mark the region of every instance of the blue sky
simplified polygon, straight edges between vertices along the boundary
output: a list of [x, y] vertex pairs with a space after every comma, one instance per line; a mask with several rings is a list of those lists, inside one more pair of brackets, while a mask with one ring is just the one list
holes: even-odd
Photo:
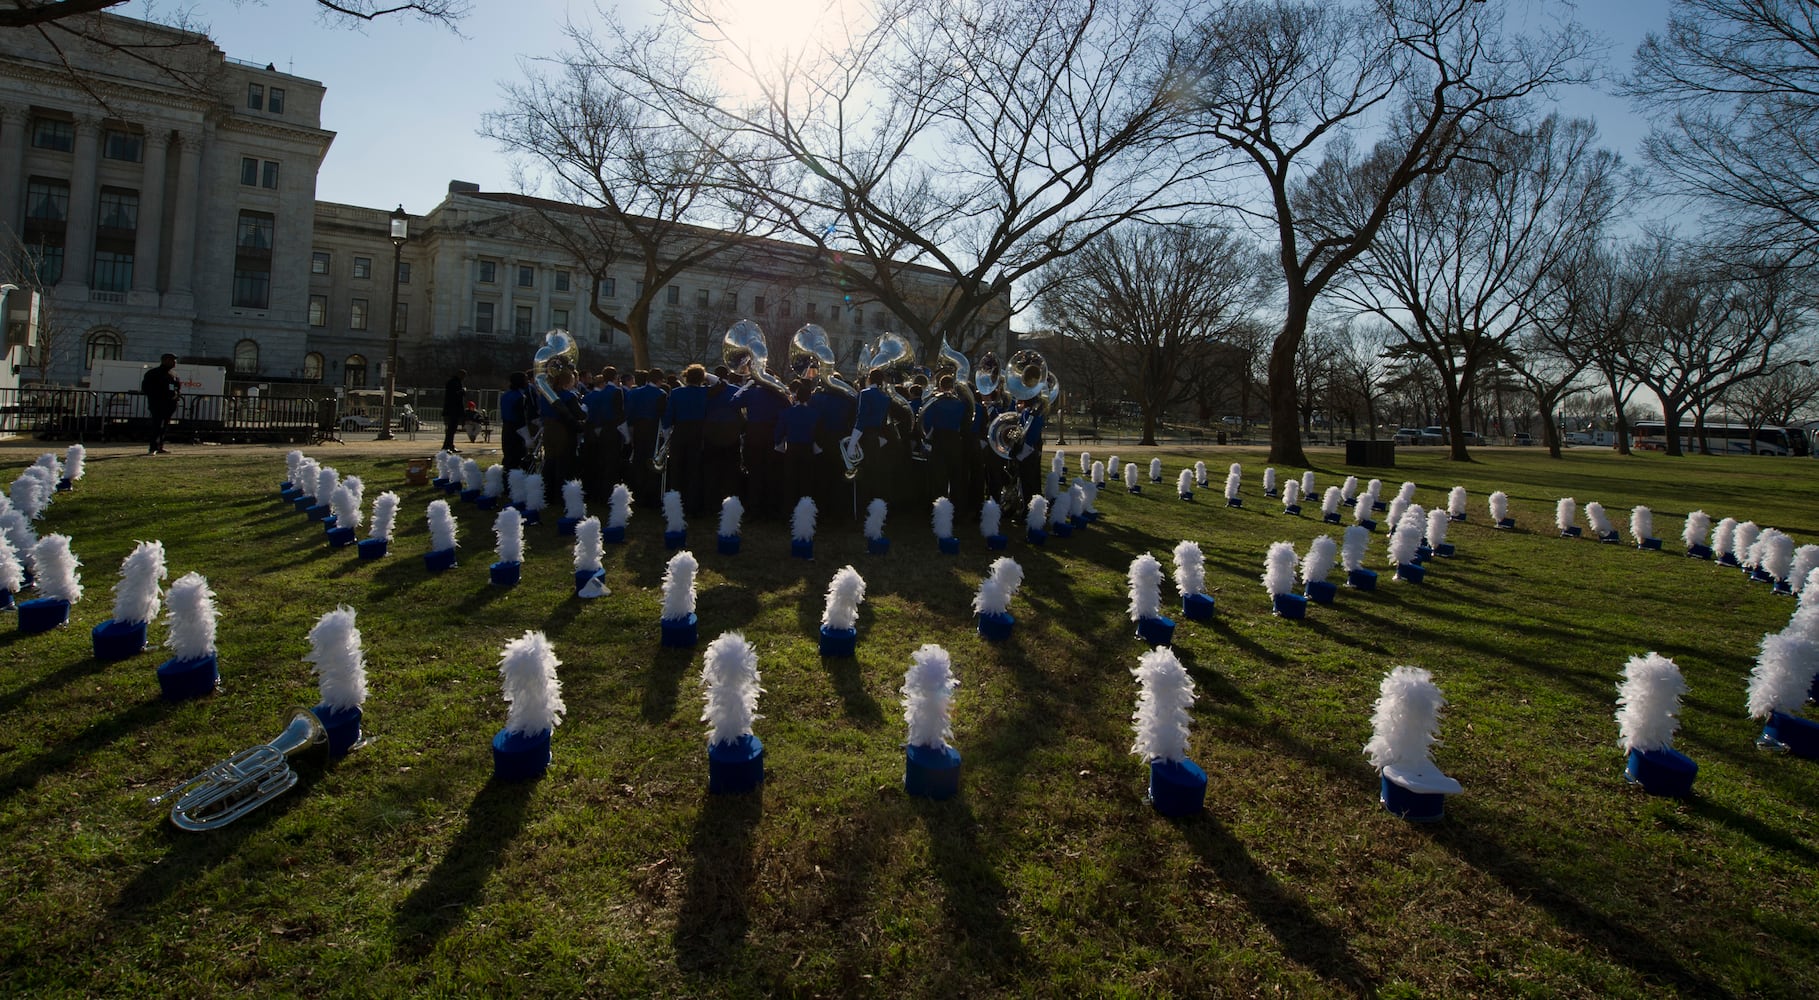
[[[588, 0], [476, 0], [458, 35], [408, 19], [385, 19], [358, 31], [323, 24], [309, 0], [275, 0], [237, 5], [226, 0], [204, 0], [193, 11], [228, 55], [276, 67], [326, 84], [323, 126], [338, 133], [317, 180], [319, 199], [382, 208], [401, 204], [414, 213], [426, 212], [441, 200], [451, 178], [474, 182], [488, 190], [516, 190], [509, 161], [477, 133], [482, 113], [500, 106], [503, 83], [524, 78], [520, 58], [554, 54], [564, 45], [560, 26], [571, 16], [586, 23], [596, 15]], [[1608, 41], [1607, 70], [1621, 74], [1644, 33], [1665, 27], [1669, 0], [1592, 0], [1579, 6], [1578, 20]], [[1646, 126], [1621, 99], [1584, 87], [1560, 96], [1562, 111], [1598, 119], [1607, 145], [1636, 160]], [[135, 17], [164, 12], [170, 4], [138, 1], [117, 9]], [[618, 4], [619, 17], [643, 17], [647, 3]], [[765, 0], [749, 0], [754, 7], [771, 7]]]

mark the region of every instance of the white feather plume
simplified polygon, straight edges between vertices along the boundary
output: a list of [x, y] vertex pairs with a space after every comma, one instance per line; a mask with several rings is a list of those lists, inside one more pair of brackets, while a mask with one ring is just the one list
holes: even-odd
[[314, 670], [318, 677], [320, 703], [332, 710], [344, 711], [361, 707], [368, 695], [361, 636], [356, 626], [356, 612], [350, 607], [341, 606], [321, 616], [307, 635], [312, 649], [303, 659], [314, 664]]
[[1235, 500], [1240, 498], [1242, 473], [1235, 466], [1233, 471], [1229, 472], [1226, 480], [1224, 493], [1227, 500]]
[[[1760, 568], [1762, 559], [1764, 555], [1764, 539], [1769, 537], [1768, 533], [1771, 529], [1756, 527], [1747, 544], [1740, 542], [1734, 542], [1744, 566], [1753, 569]], [[1741, 526], [1738, 533], [1741, 534]]]
[[320, 466], [317, 471], [317, 487], [314, 495], [318, 505], [326, 505], [331, 502], [333, 491], [340, 483], [339, 473], [335, 468], [328, 466]]
[[1760, 567], [1778, 581], [1788, 580], [1793, 564], [1795, 549], [1793, 538], [1773, 527], [1764, 530], [1758, 544], [1761, 551]]
[[683, 550], [676, 553], [667, 563], [662, 583], [662, 621], [672, 621], [684, 619], [696, 610], [696, 579], [698, 564], [691, 552]]
[[506, 471], [506, 495], [512, 505], [522, 505], [526, 502], [527, 491], [526, 482], [528, 473], [523, 469], [519, 468], [513, 468]]
[[1265, 493], [1274, 492], [1277, 486], [1277, 477], [1276, 470], [1272, 467], [1266, 467], [1263, 473], [1262, 482]]
[[661, 502], [666, 524], [666, 532], [672, 533], [686, 531], [686, 526], [681, 496], [677, 490], [671, 490], [664, 493], [661, 498]]
[[631, 514], [632, 502], [632, 495], [626, 484], [620, 483], [614, 487], [609, 499], [609, 509], [607, 527], [622, 529], [626, 527]]
[[1290, 478], [1285, 481], [1282, 490], [1282, 498], [1285, 506], [1298, 506], [1301, 501], [1301, 485], [1298, 480]]
[[57, 455], [53, 452], [46, 452], [40, 454], [35, 461], [35, 465], [46, 470], [54, 481], [62, 478], [63, 470], [62, 463]]
[[457, 546], [457, 524], [446, 500], [436, 499], [429, 504], [427, 512], [428, 531], [431, 539], [431, 551], [436, 552], [451, 550]]
[[1694, 510], [1687, 515], [1682, 536], [1683, 544], [1689, 549], [1696, 545], [1704, 544], [1711, 532], [1711, 516], [1702, 510]]
[[1384, 676], [1372, 718], [1373, 735], [1364, 748], [1372, 766], [1380, 770], [1393, 764], [1409, 765], [1429, 760], [1430, 747], [1438, 740], [1439, 711], [1446, 703], [1441, 691], [1433, 682], [1429, 671], [1411, 666], [1398, 666]]
[[1051, 456], [1051, 465], [1050, 470], [1052, 474], [1059, 475], [1064, 473], [1066, 468], [1066, 461], [1065, 457], [1066, 453], [1064, 450], [1058, 450]]
[[1488, 498], [1488, 504], [1492, 519], [1499, 523], [1508, 518], [1509, 514], [1508, 499], [1507, 494], [1502, 491], [1495, 491]]
[[1050, 526], [1053, 527], [1067, 522], [1072, 512], [1072, 493], [1062, 492], [1057, 495], [1049, 505], [1048, 517]]
[[1117, 455], [1114, 454], [1107, 457], [1107, 474], [1115, 477], [1121, 474], [1123, 464]]
[[1445, 543], [1445, 539], [1450, 523], [1448, 513], [1437, 508], [1428, 513], [1426, 521], [1426, 540], [1429, 545], [1436, 548]]
[[954, 505], [950, 499], [944, 496], [938, 498], [933, 502], [932, 509], [931, 522], [934, 534], [939, 539], [948, 539], [954, 537], [953, 533]]
[[1160, 585], [1162, 574], [1160, 563], [1152, 554], [1145, 552], [1133, 559], [1127, 571], [1127, 578], [1129, 586], [1129, 616], [1132, 621], [1160, 616]]
[[1273, 597], [1292, 593], [1298, 560], [1292, 542], [1278, 541], [1271, 544], [1266, 553], [1264, 569], [1261, 579], [1267, 593]]
[[1804, 595], [1809, 576], [1814, 568], [1819, 567], [1819, 545], [1800, 545], [1795, 551], [1793, 560], [1787, 578], [1791, 587], [1797, 595]]
[[812, 498], [805, 496], [799, 499], [793, 511], [791, 519], [791, 538], [796, 541], [812, 541], [815, 533], [816, 507]]
[[1412, 563], [1420, 543], [1420, 536], [1424, 526], [1417, 518], [1414, 511], [1410, 510], [1404, 514], [1394, 533], [1389, 536], [1387, 543], [1387, 550], [1389, 561], [1392, 565], [1400, 566]]
[[337, 528], [358, 529], [364, 517], [357, 498], [347, 484], [343, 483], [337, 486], [331, 494], [329, 500], [329, 505], [333, 514]]
[[1343, 502], [1343, 496], [1340, 487], [1330, 486], [1325, 489], [1322, 501], [1322, 515], [1330, 515], [1337, 514], [1340, 506]]
[[950, 712], [954, 691], [959, 684], [952, 671], [950, 656], [943, 647], [931, 643], [923, 645], [911, 654], [912, 661], [899, 692], [902, 696], [903, 718], [907, 726], [907, 745], [916, 747], [946, 748], [952, 738]]
[[524, 548], [522, 514], [514, 507], [507, 506], [499, 511], [495, 518], [494, 527], [498, 560], [504, 563], [521, 563]]
[[482, 495], [496, 500], [504, 496], [506, 484], [506, 470], [503, 465], [495, 464], [485, 468], [483, 478]]
[[1182, 539], [1173, 549], [1174, 581], [1180, 596], [1185, 597], [1205, 593], [1205, 563], [1204, 554], [1196, 542]]
[[1102, 487], [1107, 482], [1107, 471], [1104, 462], [1095, 461], [1092, 465], [1089, 471], [1089, 477], [1095, 485]]
[[498, 666], [502, 684], [502, 695], [508, 706], [505, 730], [510, 733], [532, 736], [552, 730], [561, 723], [566, 708], [561, 695], [561, 687], [556, 668], [561, 665], [544, 633], [528, 630], [522, 637], [506, 643]]
[[1188, 469], [1182, 469], [1178, 476], [1177, 487], [1178, 495], [1191, 495], [1196, 485], [1196, 480], [1194, 472]]
[[1132, 670], [1140, 688], [1132, 720], [1135, 738], [1130, 751], [1148, 761], [1181, 762], [1187, 758], [1192, 705], [1195, 699], [1194, 683], [1170, 647], [1159, 647], [1141, 655], [1137, 667]]
[[1342, 563], [1347, 572], [1361, 569], [1363, 556], [1372, 534], [1360, 525], [1351, 525], [1344, 530], [1341, 554]]
[[1304, 584], [1314, 582], [1324, 582], [1335, 562], [1338, 554], [1338, 545], [1330, 535], [1319, 535], [1311, 541], [1301, 564], [1301, 575]]
[[763, 692], [755, 648], [738, 631], [720, 634], [706, 649], [701, 679], [704, 692], [704, 708], [700, 721], [708, 723], [707, 738], [709, 745], [730, 744], [751, 733], [753, 724], [760, 716], [756, 711], [759, 695]]
[[169, 632], [165, 645], [170, 648], [178, 660], [194, 660], [214, 654], [218, 611], [214, 602], [214, 594], [201, 574], [190, 572], [172, 583], [166, 596], [166, 614]]
[[1138, 487], [1140, 478], [1140, 473], [1138, 467], [1135, 463], [1131, 463], [1124, 466], [1124, 479], [1127, 489], [1134, 489]]
[[314, 499], [317, 495], [320, 465], [318, 460], [306, 456], [299, 464], [297, 474], [293, 481], [295, 487], [300, 490], [304, 496]]
[[735, 537], [741, 534], [741, 523], [744, 512], [743, 504], [739, 497], [735, 495], [725, 497], [723, 501], [717, 533], [720, 537]]
[[1014, 598], [1024, 578], [1024, 570], [1012, 557], [1004, 556], [994, 560], [988, 568], [989, 576], [1002, 587], [1008, 599]]
[[1575, 525], [1577, 512], [1577, 503], [1572, 497], [1558, 499], [1556, 510], [1556, 527], [1563, 532]]
[[887, 503], [881, 498], [874, 498], [868, 503], [863, 528], [864, 535], [869, 541], [884, 538], [884, 525], [887, 514]]
[[526, 512], [541, 512], [546, 504], [546, 488], [544, 478], [541, 473], [528, 473], [524, 480], [524, 497], [523, 502]]
[[1379, 501], [1381, 497], [1382, 483], [1381, 479], [1372, 479], [1367, 483], [1366, 491], [1372, 498], [1373, 504]]
[[1449, 491], [1448, 508], [1449, 515], [1456, 518], [1466, 516], [1468, 503], [1468, 494], [1465, 487], [1456, 485]]
[[[1815, 569], [1809, 572], [1799, 590], [1798, 609], [1804, 610], [1810, 607], [1819, 610], [1819, 576], [1814, 576], [1814, 572], [1819, 572], [1819, 567], [1815, 567]], [[1819, 640], [1819, 633], [1814, 637]]]
[[23, 588], [24, 568], [17, 551], [3, 533], [0, 533], [0, 589], [10, 594], [16, 594]]
[[1731, 550], [1734, 555], [1747, 566], [1752, 564], [1747, 561], [1752, 548], [1759, 536], [1762, 529], [1752, 521], [1743, 521], [1735, 524], [1732, 531]]
[[42, 598], [61, 599], [73, 604], [83, 595], [77, 568], [81, 563], [71, 550], [69, 537], [61, 534], [51, 534], [38, 541], [34, 550], [34, 559], [37, 591]]
[[119, 622], [148, 623], [158, 615], [161, 603], [160, 582], [167, 577], [164, 548], [160, 541], [140, 541], [122, 562], [119, 581], [114, 588], [115, 600], [112, 619]]
[[585, 501], [585, 488], [580, 480], [567, 480], [562, 487], [562, 495], [564, 507], [564, 517], [578, 522], [587, 516]]
[[1192, 471], [1193, 481], [1197, 484], [1203, 485], [1207, 483], [1207, 469], [1205, 461], [1195, 461]]
[[988, 498], [982, 504], [980, 516], [980, 529], [982, 536], [991, 537], [999, 534], [1002, 520], [1002, 509], [996, 501]]
[[85, 464], [86, 448], [81, 444], [72, 444], [67, 448], [64, 476], [73, 483], [82, 479], [85, 474]]
[[1315, 495], [1317, 487], [1315, 473], [1311, 471], [1303, 472], [1300, 483], [1302, 494], [1310, 498]]
[[1677, 726], [1681, 699], [1688, 689], [1680, 670], [1673, 660], [1651, 651], [1645, 656], [1632, 656], [1624, 666], [1622, 682], [1617, 685], [1618, 696], [1615, 717], [1620, 729], [1618, 744], [1624, 751], [1638, 750], [1646, 752], [1671, 748]]
[[1738, 522], [1733, 518], [1726, 517], [1722, 519], [1713, 527], [1710, 542], [1710, 547], [1715, 557], [1722, 557], [1728, 554], [1734, 554], [1733, 546], [1734, 534]]
[[386, 491], [376, 497], [373, 506], [373, 513], [369, 537], [376, 539], [391, 539], [394, 530], [396, 514], [400, 503], [400, 498], [395, 492]]
[[1090, 452], [1082, 451], [1079, 456], [1079, 464], [1080, 472], [1083, 476], [1089, 474], [1093, 463]]
[[0, 531], [6, 535], [27, 570], [36, 572], [36, 547], [38, 540], [35, 531], [24, 513], [17, 510], [8, 510], [0, 514]]
[[485, 475], [476, 459], [467, 459], [462, 461], [461, 472], [462, 491], [479, 491], [483, 489], [485, 484]]
[[859, 609], [865, 594], [865, 581], [854, 567], [848, 565], [837, 571], [830, 582], [826, 595], [822, 625], [834, 629], [851, 629], [855, 627]]
[[1748, 690], [1748, 709], [1752, 718], [1765, 719], [1773, 712], [1793, 712], [1803, 705], [1809, 695], [1815, 674], [1819, 669], [1819, 643], [1791, 631], [1766, 634], [1761, 643], [1761, 651], [1751, 674]]
[[1045, 478], [1043, 496], [1052, 499], [1060, 494], [1061, 488], [1061, 477], [1062, 473], [1060, 469], [1051, 469]]
[[1392, 532], [1400, 530], [1402, 516], [1409, 506], [1408, 502], [1399, 495], [1389, 501], [1386, 522]]
[[301, 449], [292, 449], [286, 453], [286, 478], [294, 483], [300, 466], [305, 456]]
[[996, 580], [989, 577], [981, 581], [973, 602], [973, 610], [979, 614], [1002, 614], [1006, 612], [1010, 598]]
[[1606, 537], [1614, 532], [1614, 527], [1603, 507], [1598, 501], [1591, 501], [1584, 506], [1588, 522], [1595, 535], [1601, 538]]
[[9, 496], [11, 505], [30, 519], [36, 519], [41, 515], [43, 505], [41, 484], [36, 477], [22, 474], [13, 481], [9, 488]]
[[1406, 504], [1413, 503], [1415, 494], [1417, 487], [1415, 483], [1411, 481], [1405, 481], [1400, 485], [1397, 496]]
[[1367, 492], [1362, 492], [1356, 497], [1353, 504], [1353, 517], [1354, 525], [1359, 525], [1362, 521], [1370, 519], [1373, 508], [1373, 500], [1371, 494]]
[[1033, 527], [1041, 527], [1048, 524], [1049, 504], [1046, 498], [1038, 496], [1030, 499], [1026, 520], [1026, 524]]
[[1646, 539], [1653, 537], [1652, 511], [1647, 506], [1637, 505], [1631, 510], [1629, 527], [1632, 543], [1639, 545]]
[[1151, 460], [1149, 469], [1151, 482], [1159, 481], [1162, 473], [1162, 460], [1158, 457]]
[[602, 540], [602, 529], [598, 516], [589, 516], [579, 521], [575, 527], [573, 559], [573, 566], [576, 572], [595, 572], [602, 568], [603, 545]]

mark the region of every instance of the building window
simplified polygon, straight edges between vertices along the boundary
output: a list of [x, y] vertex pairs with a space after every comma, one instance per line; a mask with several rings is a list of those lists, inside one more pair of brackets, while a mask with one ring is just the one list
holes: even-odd
[[695, 326], [695, 348], [698, 350], [705, 350], [709, 340], [709, 325], [707, 321], [703, 320], [697, 322]]
[[519, 287], [529, 288], [534, 287], [534, 278], [535, 270], [533, 266], [527, 265], [518, 266], [517, 283]]
[[561, 270], [555, 271], [554, 284], [555, 291], [562, 292], [570, 292], [571, 282], [570, 272]]
[[65, 120], [39, 118], [32, 121], [32, 145], [36, 148], [45, 149], [68, 153], [73, 150], [74, 134], [73, 122]]
[[636, 280], [634, 283], [634, 299], [642, 299], [645, 295], [645, 282], [642, 280]]
[[675, 305], [679, 304], [680, 298], [680, 287], [672, 285], [665, 288], [665, 302], [670, 305]]
[[710, 303], [710, 294], [708, 289], [697, 289], [696, 304], [700, 307], [707, 307]]
[[766, 301], [765, 296], [760, 295], [754, 296], [753, 303], [753, 313], [761, 315], [765, 313], [766, 307]]
[[780, 316], [788, 318], [791, 314], [792, 308], [791, 301], [786, 298], [780, 302], [778, 311]]
[[232, 304], [236, 307], [263, 309], [269, 308], [275, 217], [268, 213], [242, 211], [238, 219]]
[[411, 280], [411, 265], [407, 262], [398, 262], [397, 281], [401, 284], [409, 284]]
[[815, 302], [811, 301], [805, 304], [805, 314], [808, 319], [813, 320], [817, 318], [818, 314], [818, 308]]
[[328, 297], [324, 295], [310, 295], [308, 306], [308, 325], [312, 327], [326, 327], [328, 307]]
[[355, 256], [353, 260], [353, 270], [352, 277], [356, 279], [371, 279], [372, 262], [371, 258]]
[[402, 333], [407, 326], [408, 302], [399, 301], [394, 304], [393, 329]]
[[259, 347], [256, 341], [249, 339], [242, 339], [235, 345], [233, 357], [233, 369], [236, 375], [246, 375], [257, 374], [259, 367]]
[[34, 242], [27, 250], [28, 262], [33, 277], [40, 286], [53, 286], [60, 281], [64, 263], [64, 248], [60, 245], [53, 245], [41, 242]]
[[514, 334], [521, 336], [530, 336], [534, 319], [532, 306], [516, 306], [515, 310], [514, 325]]
[[331, 253], [326, 251], [313, 251], [312, 253], [310, 273], [314, 275], [329, 275], [331, 266]]
[[93, 290], [111, 292], [125, 292], [131, 289], [134, 258], [133, 254], [109, 251], [97, 251], [95, 255], [91, 286]]
[[474, 328], [477, 333], [490, 334], [494, 332], [494, 316], [495, 304], [491, 302], [475, 302], [475, 319]]
[[344, 386], [351, 389], [364, 388], [367, 384], [367, 360], [363, 355], [355, 354], [348, 356], [344, 364]]
[[308, 352], [305, 357], [301, 374], [304, 379], [311, 381], [320, 381], [322, 377], [324, 360], [322, 354], [318, 352]]
[[247, 100], [247, 108], [251, 110], [262, 110], [264, 102], [264, 88], [261, 84], [252, 83], [248, 85]]
[[130, 162], [141, 162], [143, 155], [143, 140], [140, 135], [124, 131], [109, 129], [104, 132], [103, 147], [103, 156], [108, 159]]
[[729, 312], [736, 312], [738, 308], [738, 293], [735, 291], [723, 293], [723, 308]]
[[[611, 299], [616, 297], [616, 280], [611, 277], [604, 277], [599, 280], [597, 299]], [[65, 200], [67, 205], [67, 185], [66, 187]]]
[[680, 320], [673, 315], [665, 319], [665, 346], [672, 350], [679, 350], [683, 347]]
[[26, 219], [31, 220], [53, 222], [63, 222], [67, 220], [69, 208], [70, 190], [68, 181], [36, 177], [31, 177], [28, 183]]
[[233, 294], [233, 303], [235, 307], [263, 309], [269, 308], [270, 271], [236, 267], [234, 275]]
[[273, 245], [274, 216], [266, 213], [248, 212], [240, 212], [237, 239], [237, 247], [243, 252], [247, 250], [259, 250], [269, 253]]
[[241, 161], [241, 174], [240, 183], [244, 186], [256, 186], [258, 182], [259, 161], [255, 158], [243, 157]]
[[558, 329], [569, 329], [570, 313], [568, 309], [552, 309], [551, 314], [552, 327]]
[[282, 114], [284, 109], [285, 90], [281, 88], [274, 87], [269, 90], [267, 110], [274, 114]]
[[139, 197], [136, 191], [105, 187], [100, 190], [98, 209], [98, 227], [102, 230], [112, 230], [129, 233], [137, 229], [136, 221], [139, 204]]
[[351, 330], [366, 330], [368, 325], [368, 299], [353, 299], [351, 303], [349, 323]]
[[478, 277], [478, 281], [482, 283], [493, 283], [496, 279], [496, 262], [488, 260], [479, 260]]
[[92, 370], [97, 360], [120, 360], [123, 355], [123, 339], [116, 333], [109, 331], [97, 331], [88, 337], [85, 351], [87, 368]]
[[268, 189], [277, 189], [278, 183], [279, 163], [275, 161], [264, 161], [261, 180], [261, 186]]
[[851, 311], [852, 317], [852, 325], [857, 330], [862, 330], [863, 326], [863, 309], [857, 306], [853, 306]]

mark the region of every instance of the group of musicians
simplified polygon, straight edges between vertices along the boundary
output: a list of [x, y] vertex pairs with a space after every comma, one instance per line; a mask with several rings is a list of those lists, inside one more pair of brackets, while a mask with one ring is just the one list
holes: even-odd
[[[1001, 497], [1012, 481], [1026, 498], [1041, 492], [1044, 413], [1040, 400], [1013, 401], [1000, 389], [981, 395], [957, 382], [954, 373], [915, 373], [899, 385], [881, 368], [868, 373], [863, 388], [850, 387], [811, 362], [786, 385], [772, 376], [693, 364], [674, 377], [659, 369], [634, 371], [626, 380], [613, 368], [561, 375], [534, 389], [525, 373], [514, 373], [500, 404], [505, 466], [542, 472], [548, 506], [559, 507], [562, 483], [579, 478], [591, 503], [601, 504], [619, 482], [628, 485], [637, 504], [655, 510], [663, 491], [675, 490], [690, 518], [716, 513], [726, 496], [740, 497], [748, 518], [786, 519], [802, 495], [814, 498], [821, 523], [863, 518], [873, 498], [885, 500], [897, 524], [906, 516], [925, 522], [933, 499], [946, 495], [959, 514], [976, 516], [985, 497]], [[987, 442], [987, 429], [999, 413], [1017, 413], [1016, 445], [1002, 456]], [[1005, 510], [1007, 520], [1023, 512]]]

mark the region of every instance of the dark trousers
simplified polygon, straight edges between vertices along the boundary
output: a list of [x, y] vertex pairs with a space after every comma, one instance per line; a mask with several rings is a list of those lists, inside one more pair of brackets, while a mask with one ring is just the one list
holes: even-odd
[[744, 470], [743, 484], [740, 493], [748, 515], [763, 518], [777, 518], [786, 514], [782, 467], [785, 456], [775, 450], [775, 423], [747, 424], [743, 437], [740, 460]]
[[698, 516], [705, 512], [705, 485], [703, 473], [704, 451], [704, 430], [701, 420], [675, 422], [670, 442], [670, 453], [664, 490], [677, 492], [681, 498], [685, 515]]
[[615, 485], [622, 480], [625, 449], [625, 443], [617, 428], [590, 424], [586, 429], [581, 450], [580, 473], [585, 498], [597, 504], [605, 503]]
[[443, 414], [445, 426], [445, 438], [442, 447], [444, 451], [456, 451], [456, 444], [455, 439], [457, 431], [463, 421], [463, 413], [457, 412], [452, 414], [448, 413]]
[[151, 404], [150, 409], [152, 420], [152, 430], [149, 445], [149, 453], [164, 450], [168, 425], [175, 412], [176, 406], [174, 401], [168, 404]]
[[630, 466], [626, 471], [625, 480], [638, 504], [647, 506], [657, 502], [660, 477], [651, 464], [659, 429], [659, 422], [655, 417], [631, 421], [632, 436]]

